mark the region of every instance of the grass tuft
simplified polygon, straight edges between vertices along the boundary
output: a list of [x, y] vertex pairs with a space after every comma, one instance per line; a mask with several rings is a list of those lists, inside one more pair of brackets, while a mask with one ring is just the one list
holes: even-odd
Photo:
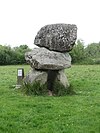
[[42, 85], [38, 82], [33, 82], [32, 84], [28, 83], [26, 83], [24, 82], [21, 88], [22, 91], [27, 95], [38, 95], [36, 96], [43, 95], [47, 95], [47, 91], [46, 86], [47, 85], [43, 84]]
[[[42, 84], [41, 86], [40, 82], [33, 82], [32, 84], [28, 83], [26, 83], [24, 82], [21, 88], [22, 92], [23, 92], [27, 95], [35, 95], [37, 96], [44, 95], [42, 96], [46, 95], [44, 96], [48, 95], [47, 84]], [[72, 85], [68, 86], [70, 87], [65, 88], [65, 86], [56, 81], [54, 84], [54, 87], [53, 92], [54, 96], [64, 96], [69, 94], [70, 95], [76, 94], [75, 93], [73, 89]]]

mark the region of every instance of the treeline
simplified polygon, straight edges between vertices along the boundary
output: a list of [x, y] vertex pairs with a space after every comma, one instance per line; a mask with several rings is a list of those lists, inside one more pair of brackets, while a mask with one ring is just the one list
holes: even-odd
[[30, 51], [29, 47], [26, 45], [21, 45], [18, 47], [11, 48], [10, 46], [4, 46], [0, 45], [0, 65], [12, 65], [21, 64], [25, 64], [26, 63], [25, 58], [25, 52]]
[[[72, 58], [72, 63], [75, 64], [100, 64], [100, 42], [98, 43], [93, 43], [89, 44], [86, 48], [84, 45], [84, 42], [82, 40], [78, 40], [76, 43], [76, 44], [73, 49], [70, 53], [70, 54]], [[32, 50], [26, 45], [21, 45], [18, 47], [11, 48], [10, 46], [4, 46], [0, 45], [0, 65], [9, 65], [24, 64], [26, 63], [25, 58], [25, 52]]]
[[79, 64], [100, 64], [100, 42], [98, 43], [92, 43], [85, 47], [84, 44], [85, 43], [81, 40], [78, 40], [76, 43], [76, 44], [73, 49], [70, 53], [72, 58], [72, 63]]

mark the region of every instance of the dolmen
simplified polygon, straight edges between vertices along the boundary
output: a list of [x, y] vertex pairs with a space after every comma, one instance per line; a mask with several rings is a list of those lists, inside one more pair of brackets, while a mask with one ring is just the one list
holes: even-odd
[[61, 84], [66, 88], [70, 87], [69, 86], [69, 83], [65, 73], [64, 72], [65, 69], [71, 67], [71, 57], [69, 54], [69, 53], [73, 48], [74, 45], [77, 38], [77, 26], [73, 24], [50, 24], [52, 25], [47, 25], [41, 28], [37, 34], [35, 38], [34, 43], [37, 47], [32, 50], [32, 51], [25, 53], [25, 57], [26, 61], [30, 64], [31, 68], [31, 69], [28, 73], [25, 78], [25, 82], [31, 84], [35, 82], [39, 82], [41, 84], [46, 84], [47, 82], [47, 88], [51, 93], [53, 90], [53, 86], [55, 81], [59, 82]]

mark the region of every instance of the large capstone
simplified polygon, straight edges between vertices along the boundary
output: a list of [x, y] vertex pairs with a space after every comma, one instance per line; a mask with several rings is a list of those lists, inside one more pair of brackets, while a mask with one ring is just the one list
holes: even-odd
[[50, 49], [48, 50], [52, 50], [62, 52], [67, 52], [71, 51], [74, 45], [77, 38], [77, 29], [76, 25], [72, 24], [54, 24], [50, 25], [47, 25], [41, 28], [39, 32], [37, 34], [34, 41], [34, 44], [40, 47], [44, 47]]
[[71, 58], [69, 54], [67, 53], [63, 53], [47, 50], [49, 49], [43, 48], [34, 48], [31, 52], [27, 52], [25, 55], [25, 57], [26, 61], [32, 66], [30, 67], [41, 70], [46, 70], [44, 69], [49, 70], [59, 70], [71, 67]]

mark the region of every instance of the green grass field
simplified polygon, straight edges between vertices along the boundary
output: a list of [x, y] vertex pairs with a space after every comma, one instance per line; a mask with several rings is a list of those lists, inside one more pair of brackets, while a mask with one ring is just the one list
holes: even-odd
[[40, 96], [27, 96], [19, 91], [11, 87], [11, 86], [16, 84], [17, 79], [17, 68], [21, 67], [24, 68], [26, 74], [29, 69], [29, 66], [25, 65], [26, 66], [0, 66], [0, 133], [100, 133], [100, 65], [75, 65], [65, 71], [70, 83], [73, 87], [75, 92], [76, 92], [76, 95], [71, 95], [58, 97]]

